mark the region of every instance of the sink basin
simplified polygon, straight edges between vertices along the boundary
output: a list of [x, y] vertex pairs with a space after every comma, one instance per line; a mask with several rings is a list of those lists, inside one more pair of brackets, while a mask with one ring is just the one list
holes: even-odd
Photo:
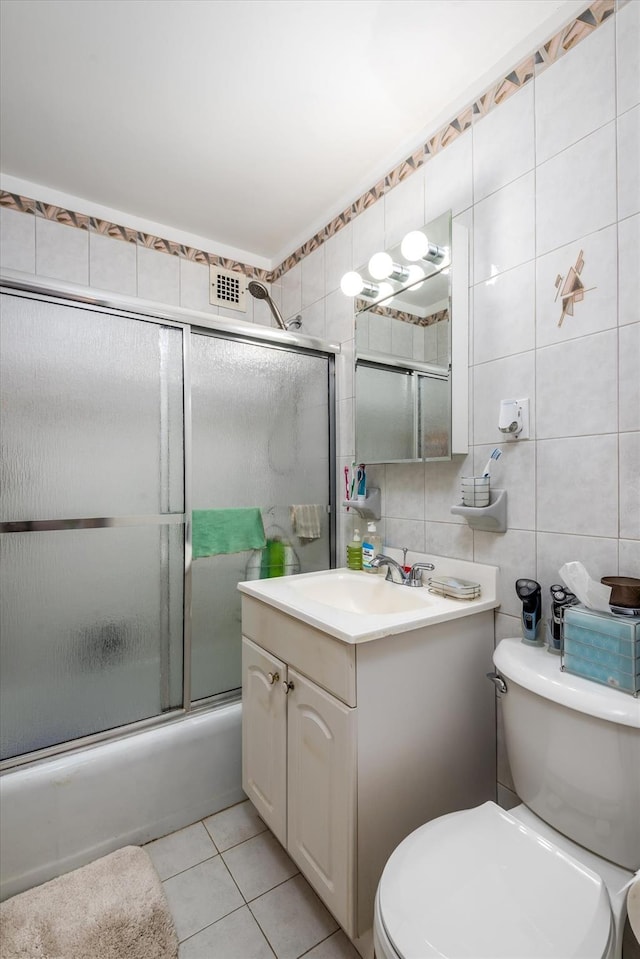
[[[434, 562], [439, 573], [480, 582], [482, 589], [482, 596], [470, 601], [446, 598], [430, 593], [426, 587], [410, 587], [386, 581], [384, 571], [374, 574], [342, 568], [238, 583], [238, 588], [246, 597], [271, 606], [290, 616], [348, 643], [359, 643], [496, 608], [496, 568], [450, 558], [418, 555], [420, 561]], [[390, 548], [387, 552], [395, 558], [402, 559], [402, 552]]]
[[425, 588], [413, 588], [401, 586], [385, 581], [384, 574], [354, 574], [344, 573], [336, 575], [319, 575], [312, 579], [302, 578], [296, 582], [293, 578], [289, 583], [290, 587], [302, 597], [343, 611], [371, 615], [386, 615], [424, 609], [429, 602], [430, 596]]

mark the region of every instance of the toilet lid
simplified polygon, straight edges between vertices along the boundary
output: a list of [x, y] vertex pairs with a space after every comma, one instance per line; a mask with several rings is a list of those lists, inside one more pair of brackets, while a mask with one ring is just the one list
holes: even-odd
[[599, 959], [605, 955], [611, 931], [611, 908], [602, 878], [491, 802], [489, 802], [476, 808], [448, 815], [423, 825], [400, 844], [388, 860], [379, 885], [380, 914], [389, 939], [402, 959], [429, 959], [433, 957], [459, 959]]

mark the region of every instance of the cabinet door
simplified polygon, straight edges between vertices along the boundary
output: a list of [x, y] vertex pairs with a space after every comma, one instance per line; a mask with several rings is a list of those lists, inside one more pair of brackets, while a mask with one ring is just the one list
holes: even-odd
[[348, 934], [353, 934], [356, 757], [355, 752], [355, 710], [348, 707], [290, 668], [288, 678], [293, 685], [288, 696], [288, 851], [310, 883]]
[[286, 846], [286, 810], [287, 806], [286, 787], [286, 758], [287, 738], [286, 723], [287, 701], [282, 685], [287, 679], [287, 666], [243, 637], [242, 644], [243, 705], [242, 724], [242, 786], [265, 822], [282, 844]]

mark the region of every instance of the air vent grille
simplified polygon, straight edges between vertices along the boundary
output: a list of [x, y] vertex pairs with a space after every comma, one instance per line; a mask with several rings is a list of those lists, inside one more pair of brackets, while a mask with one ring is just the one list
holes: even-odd
[[246, 313], [246, 297], [248, 281], [242, 273], [225, 269], [215, 266], [210, 266], [210, 293], [209, 300], [211, 304], [240, 312]]

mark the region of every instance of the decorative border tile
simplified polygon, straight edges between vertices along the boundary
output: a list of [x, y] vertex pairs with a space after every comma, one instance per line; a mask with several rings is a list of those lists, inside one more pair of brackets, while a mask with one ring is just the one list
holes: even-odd
[[409, 312], [399, 311], [391, 307], [388, 307], [381, 304], [377, 305], [369, 306], [369, 301], [361, 299], [355, 299], [354, 304], [356, 311], [361, 312], [366, 310], [367, 314], [373, 314], [380, 316], [388, 317], [420, 327], [426, 327], [442, 321], [448, 321], [449, 317], [449, 311], [447, 307], [442, 310], [424, 317], [421, 317]]
[[471, 128], [474, 123], [481, 119], [563, 56], [626, 4], [629, 0], [595, 0], [584, 11], [533, 53], [441, 128], [373, 186], [358, 198], [344, 211], [296, 250], [271, 272], [115, 224], [0, 190], [0, 205], [21, 212], [30, 213], [74, 227], [101, 234], [204, 264], [219, 266], [270, 282], [277, 280], [368, 208]]

